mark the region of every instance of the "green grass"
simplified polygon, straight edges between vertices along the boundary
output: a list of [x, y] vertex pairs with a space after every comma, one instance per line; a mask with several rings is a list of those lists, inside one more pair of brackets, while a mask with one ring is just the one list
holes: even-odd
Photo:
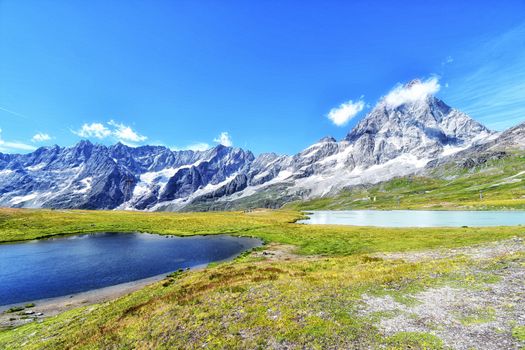
[[512, 330], [512, 334], [514, 338], [520, 341], [525, 343], [525, 326], [515, 326]]
[[447, 248], [475, 244], [497, 239], [507, 238], [521, 233], [522, 229], [518, 227], [414, 228], [384, 228], [329, 225], [306, 225], [293, 223], [303, 215], [295, 211], [275, 211], [265, 210], [249, 212], [173, 213], [118, 212], [120, 211], [43, 210], [4, 209], [0, 211], [0, 242], [10, 242], [68, 234], [109, 231], [114, 232], [146, 232], [162, 234], [187, 235], [229, 234], [262, 238], [265, 242], [271, 242], [298, 246], [298, 253], [334, 256], [368, 253], [383, 251], [401, 251], [442, 247]]
[[[214, 213], [144, 213], [140, 212], [29, 210], [1, 209], [0, 214], [0, 241], [7, 242], [64, 234], [104, 231], [141, 232], [184, 235], [225, 233], [259, 237], [275, 246], [295, 245], [299, 255], [279, 261], [266, 260], [246, 254], [234, 261], [212, 265], [200, 271], [176, 271], [163, 280], [128, 295], [106, 303], [77, 308], [39, 322], [34, 322], [14, 329], [0, 331], [0, 349], [23, 349], [176, 348], [244, 349], [276, 347], [305, 348], [390, 348], [439, 349], [443, 345], [434, 336], [422, 333], [409, 333], [386, 337], [380, 334], [373, 318], [360, 316], [357, 307], [363, 292], [371, 295], [390, 294], [399, 302], [411, 303], [410, 294], [439, 283], [460, 283], [465, 277], [462, 271], [470, 263], [463, 258], [446, 259], [413, 263], [397, 260], [384, 260], [368, 256], [372, 253], [457, 247], [525, 235], [521, 227], [462, 228], [385, 228], [301, 225], [293, 223], [303, 214], [295, 211], [267, 211]], [[492, 280], [481, 275], [471, 279], [473, 286], [478, 279], [483, 283]], [[489, 265], [494, 269], [505, 265], [503, 261]], [[482, 274], [489, 274], [492, 270], [486, 269]]]
[[426, 333], [410, 332], [400, 332], [386, 339], [387, 349], [400, 349], [398, 350], [407, 349], [429, 350], [432, 349], [445, 349], [442, 341], [434, 335]]
[[24, 307], [20, 306], [15, 306], [10, 308], [5, 311], [7, 313], [12, 313], [20, 311], [23, 311], [24, 309]]
[[483, 307], [485, 308], [480, 308], [469, 310], [467, 314], [460, 317], [460, 322], [465, 325], [479, 324], [483, 323], [487, 323], [495, 320], [496, 314], [496, 310], [491, 307]]
[[182, 214], [112, 211], [58, 210], [0, 209], [0, 242], [8, 242], [48, 237], [53, 235], [109, 231], [116, 232], [153, 232], [161, 234], [188, 235], [200, 235], [224, 233], [239, 234], [251, 230], [294, 221], [299, 218], [301, 214], [289, 211], [276, 212], [258, 211], [250, 213], [231, 212], [187, 213]]
[[[371, 209], [467, 209], [471, 210], [508, 209], [525, 209], [525, 155], [515, 155], [505, 158], [491, 161], [472, 169], [459, 169], [450, 165], [439, 168], [426, 176], [409, 176], [395, 179], [370, 186], [359, 186], [343, 191], [336, 196], [313, 199], [308, 201], [290, 203], [286, 207], [292, 209], [306, 210]], [[479, 198], [482, 190], [483, 199]]]
[[[119, 343], [119, 348], [130, 348], [139, 343], [144, 348], [240, 348], [267, 348], [269, 339], [276, 344], [293, 344], [296, 349], [305, 346], [322, 349], [335, 344], [343, 348], [351, 348], [356, 344], [378, 346], [386, 341], [390, 345], [403, 344], [403, 339], [384, 340], [371, 321], [357, 316], [356, 303], [363, 292], [407, 282], [437, 272], [444, 274], [458, 269], [460, 265], [447, 261], [412, 264], [396, 261], [369, 261], [364, 264], [361, 256], [352, 256], [298, 260], [286, 262], [248, 261], [227, 263], [203, 270], [178, 275], [175, 283], [160, 282], [127, 296], [105, 304], [75, 309], [40, 323], [34, 323], [0, 334], [0, 347], [15, 348], [23, 346], [29, 349], [52, 348], [106, 348]], [[410, 337], [406, 344], [432, 344], [425, 338]]]

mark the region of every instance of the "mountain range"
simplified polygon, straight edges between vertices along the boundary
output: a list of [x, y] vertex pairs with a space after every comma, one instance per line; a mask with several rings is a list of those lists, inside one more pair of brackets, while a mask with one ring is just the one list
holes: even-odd
[[42, 147], [29, 154], [0, 154], [0, 206], [32, 208], [58, 208], [111, 209], [163, 211], [194, 210], [211, 210], [258, 207], [278, 207], [287, 202], [334, 195], [343, 189], [358, 185], [372, 184], [398, 177], [422, 172], [450, 162], [466, 162], [475, 165], [481, 158], [503, 156], [510, 149], [525, 149], [525, 123], [500, 133], [491, 131], [464, 113], [449, 106], [435, 96], [430, 95], [394, 106], [383, 98], [340, 142], [328, 136], [293, 156], [265, 153], [256, 157], [250, 151], [220, 145], [205, 151], [174, 151], [162, 146], [129, 147], [121, 143], [110, 146], [99, 145], [84, 140], [72, 147]]

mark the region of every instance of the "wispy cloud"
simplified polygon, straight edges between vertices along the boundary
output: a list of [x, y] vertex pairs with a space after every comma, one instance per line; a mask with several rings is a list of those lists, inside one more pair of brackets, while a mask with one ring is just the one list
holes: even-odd
[[524, 100], [525, 82], [525, 47], [523, 39], [525, 35], [525, 22], [509, 31], [497, 37], [487, 38], [469, 48], [461, 55], [455, 55], [454, 65], [447, 66], [444, 75], [450, 87], [442, 92], [445, 101], [455, 107], [464, 111], [474, 118], [482, 122], [491, 129], [502, 130], [525, 120], [525, 104]]
[[346, 124], [360, 112], [365, 108], [365, 103], [361, 97], [358, 101], [354, 101], [350, 100], [341, 104], [337, 107], [331, 109], [327, 115], [327, 118], [331, 120], [334, 124], [338, 126], [342, 126]]
[[430, 95], [437, 93], [440, 89], [439, 79], [436, 77], [432, 77], [423, 81], [415, 80], [405, 85], [399, 84], [390, 91], [383, 99], [386, 104], [391, 108], [395, 108], [401, 105], [426, 99]]
[[25, 119], [29, 119], [26, 115], [22, 114], [6, 108], [0, 106], [0, 111], [2, 111], [4, 112], [12, 115], [18, 117]]
[[7, 141], [2, 138], [2, 129], [0, 129], [0, 152], [4, 152], [21, 151], [32, 151], [36, 149], [34, 146], [26, 144], [22, 142], [16, 141]]
[[43, 142], [51, 140], [51, 136], [49, 134], [45, 133], [43, 133], [39, 132], [32, 137], [31, 141], [35, 143], [39, 142]]
[[92, 138], [103, 139], [111, 137], [121, 142], [135, 147], [135, 143], [139, 143], [148, 140], [146, 136], [140, 134], [125, 124], [111, 120], [105, 124], [96, 122], [83, 124], [79, 130], [72, 130], [73, 133], [84, 138]]
[[213, 140], [215, 142], [223, 145], [227, 147], [231, 147], [233, 144], [232, 140], [228, 132], [221, 132], [219, 136]]

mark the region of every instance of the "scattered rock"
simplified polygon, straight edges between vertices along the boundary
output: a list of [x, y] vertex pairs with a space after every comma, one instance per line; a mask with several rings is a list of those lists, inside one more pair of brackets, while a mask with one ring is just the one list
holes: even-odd
[[379, 258], [396, 260], [400, 259], [409, 262], [416, 262], [426, 260], [432, 260], [450, 258], [463, 255], [476, 260], [493, 258], [507, 254], [510, 254], [525, 251], [525, 243], [523, 239], [519, 237], [515, 237], [510, 239], [501, 241], [493, 242], [467, 247], [442, 249], [411, 252], [398, 252], [373, 254], [373, 256]]
[[[525, 325], [525, 258], [521, 257], [516, 259], [512, 259], [492, 272], [500, 278], [498, 282], [485, 284], [483, 289], [474, 289], [446, 286], [433, 288], [411, 295], [418, 302], [408, 305], [398, 302], [388, 295], [379, 297], [364, 295], [362, 299], [363, 303], [362, 315], [379, 315], [380, 319], [377, 325], [383, 335], [390, 336], [400, 332], [415, 332], [430, 333], [442, 339], [446, 346], [459, 350], [478, 349], [496, 350], [503, 349], [519, 349], [521, 344], [512, 336], [512, 328], [517, 325]], [[525, 246], [521, 238], [444, 251], [433, 251], [409, 253], [395, 253], [381, 254], [380, 256], [387, 259], [401, 259], [409, 261], [417, 261], [429, 259], [441, 259], [460, 255], [464, 255], [476, 260], [491, 259], [525, 251]], [[476, 266], [471, 266], [468, 272], [472, 274], [480, 273]]]

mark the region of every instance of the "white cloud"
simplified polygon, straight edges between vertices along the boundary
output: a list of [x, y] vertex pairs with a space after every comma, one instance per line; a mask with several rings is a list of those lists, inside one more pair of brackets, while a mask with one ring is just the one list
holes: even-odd
[[351, 100], [343, 103], [337, 107], [331, 109], [327, 115], [327, 116], [335, 125], [339, 126], [343, 126], [365, 108], [365, 102], [361, 99], [355, 102]]
[[233, 143], [230, 136], [228, 132], [221, 132], [219, 136], [213, 140], [215, 142], [224, 145], [222, 146], [230, 147], [234, 144]]
[[110, 120], [110, 121], [106, 123], [109, 127], [101, 123], [93, 123], [89, 124], [85, 122], [79, 130], [71, 132], [83, 138], [93, 138], [104, 139], [108, 137], [112, 137], [125, 144], [132, 146], [137, 146], [133, 143], [142, 142], [148, 139], [146, 136], [140, 134], [127, 125]]
[[121, 141], [142, 142], [148, 139], [147, 137], [139, 134], [133, 130], [128, 126], [121, 123], [118, 123], [112, 120], [107, 123], [115, 128], [112, 133], [115, 137]]
[[191, 144], [184, 147], [171, 147], [172, 150], [175, 151], [189, 150], [194, 151], [203, 151], [207, 150], [212, 147], [207, 143], [203, 142], [199, 142], [197, 143]]
[[49, 134], [45, 133], [43, 133], [39, 132], [32, 137], [31, 141], [36, 143], [37, 142], [43, 142], [51, 140], [51, 136]]
[[440, 89], [439, 79], [436, 77], [432, 77], [424, 81], [415, 80], [405, 85], [398, 85], [387, 94], [384, 98], [384, 100], [389, 107], [395, 108], [403, 104], [424, 100], [430, 95], [437, 93]]
[[99, 139], [103, 139], [111, 135], [112, 131], [110, 130], [102, 124], [100, 123], [94, 123], [88, 124], [86, 123], [82, 125], [81, 129], [77, 131], [73, 131], [73, 133], [81, 137], [85, 138], [94, 137]]
[[15, 141], [7, 141], [3, 140], [1, 135], [2, 131], [2, 129], [0, 129], [0, 152], [9, 152], [13, 150], [15, 150], [32, 151], [36, 149], [34, 146], [26, 144], [21, 142]]

